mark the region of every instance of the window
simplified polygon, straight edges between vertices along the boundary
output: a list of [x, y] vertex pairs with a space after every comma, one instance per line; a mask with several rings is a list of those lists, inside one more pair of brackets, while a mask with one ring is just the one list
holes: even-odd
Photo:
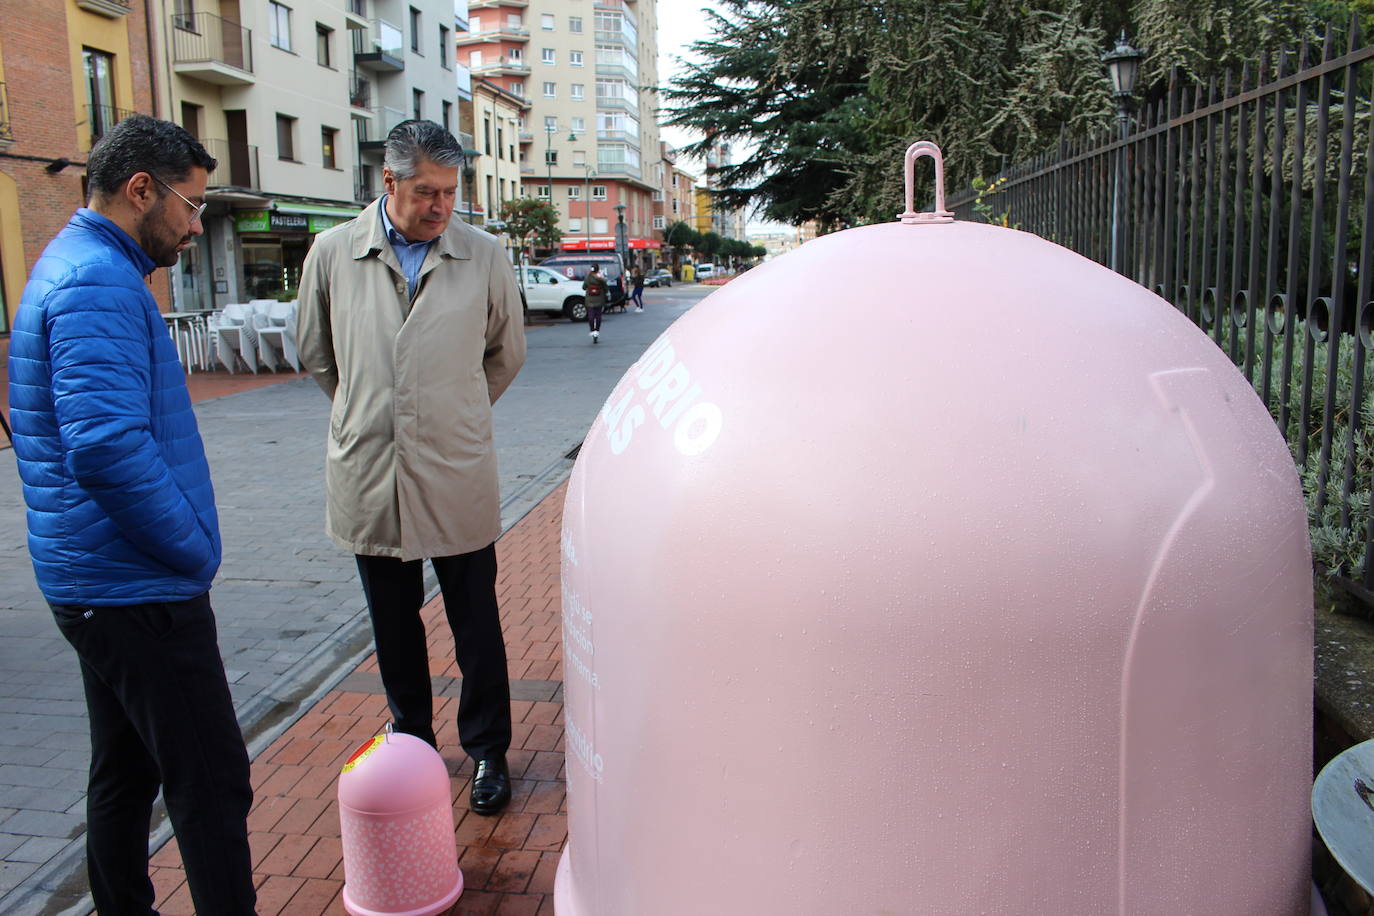
[[578, 233], [582, 231], [582, 220], [579, 218], [569, 218], [568, 223], [568, 229], [569, 233]]
[[576, 100], [581, 100], [585, 98], [585, 84], [573, 83], [570, 88], [571, 97]]
[[424, 92], [418, 89], [412, 89], [412, 95], [413, 117], [418, 120], [423, 119], [423, 110]]
[[89, 48], [83, 48], [83, 58], [87, 88], [87, 102], [92, 144], [119, 120], [119, 113], [114, 104], [114, 73], [113, 56], [105, 52]]
[[482, 67], [482, 52], [479, 50], [474, 50], [469, 53], [469, 66], [474, 69]]
[[203, 110], [202, 106], [183, 101], [181, 103], [182, 127], [195, 138], [199, 139], [201, 135], [200, 127]]
[[556, 98], [556, 83], [552, 81], [545, 81], [543, 84], [543, 95], [547, 98]]
[[442, 102], [442, 126], [447, 130], [452, 130], [451, 118], [452, 110], [452, 103], [446, 100]]
[[541, 54], [542, 63], [549, 64], [556, 64], [556, 58], [555, 49], [549, 48], [543, 48]]
[[666, 228], [665, 221], [665, 217], [661, 216], [655, 216], [653, 219], [652, 229], [661, 230]]
[[446, 69], [450, 69], [449, 57], [448, 53], [450, 40], [450, 29], [442, 24], [439, 28], [439, 60], [442, 67]]
[[514, 95], [518, 97], [524, 97], [524, 85], [523, 81], [512, 80], [508, 86], [508, 90]]
[[418, 54], [421, 53], [421, 11], [413, 7], [410, 7], [409, 14], [411, 41], [411, 50]]
[[574, 160], [573, 165], [576, 167], [583, 167], [586, 163], [586, 154], [582, 151], [574, 151]]
[[316, 27], [317, 35], [317, 61], [319, 65], [332, 68], [332, 40], [333, 30], [325, 25], [317, 23]]
[[498, 159], [503, 157], [504, 136], [504, 132], [502, 128], [498, 126], [496, 130], [496, 141], [497, 151], [496, 155]]
[[580, 185], [569, 185], [567, 188], [567, 198], [570, 200], [581, 200], [581, 191], [582, 189]]
[[677, 198], [672, 199], [672, 210], [675, 215], [679, 212], [679, 202]]
[[571, 131], [579, 133], [585, 131], [585, 119], [581, 117], [573, 117], [571, 120]]
[[607, 187], [604, 185], [591, 185], [591, 200], [607, 200]]
[[546, 200], [550, 198], [550, 186], [546, 184], [536, 186], [537, 198]]
[[550, 31], [554, 30], [554, 15], [546, 13], [541, 15], [541, 29]]
[[173, 7], [173, 23], [176, 28], [199, 33], [195, 20], [194, 0], [174, 0]]
[[278, 153], [279, 159], [286, 161], [296, 161], [294, 151], [294, 135], [296, 118], [280, 114], [276, 114]]
[[274, 0], [269, 0], [268, 5], [270, 42], [272, 46], [289, 51], [291, 50], [290, 29], [290, 9]]
[[558, 151], [550, 149], [545, 151], [545, 165], [558, 165]]
[[523, 63], [523, 50], [520, 48], [511, 48], [508, 53], [510, 62], [513, 64], [519, 65]]
[[336, 146], [337, 130], [329, 127], [322, 127], [321, 134], [322, 164], [326, 169], [333, 169], [337, 168], [335, 150]]
[[569, 51], [569, 65], [579, 67], [583, 66], [583, 53], [580, 51]]
[[557, 131], [557, 120], [556, 116], [545, 116], [544, 121], [544, 128], [546, 132], [553, 131]]
[[663, 201], [664, 197], [664, 192], [660, 189], [655, 189], [652, 193], [652, 200], [655, 202], [659, 202]]
[[608, 220], [604, 217], [594, 217], [592, 221], [592, 228], [594, 233], [599, 234], [604, 234], [608, 232]]
[[520, 30], [523, 26], [523, 21], [520, 13], [507, 13], [507, 28], [511, 30]]
[[582, 17], [573, 16], [569, 18], [569, 31], [572, 33], [580, 33], [583, 31], [582, 24]]
[[469, 34], [474, 36], [480, 34], [482, 30], [481, 18], [476, 16], [470, 18], [469, 23]]

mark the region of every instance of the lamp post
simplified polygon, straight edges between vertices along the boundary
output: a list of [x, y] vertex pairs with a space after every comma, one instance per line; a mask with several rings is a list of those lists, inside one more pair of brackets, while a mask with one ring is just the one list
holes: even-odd
[[464, 149], [464, 161], [462, 173], [467, 189], [466, 212], [469, 225], [474, 223], [474, 182], [476, 174], [475, 160], [481, 153], [475, 149]]
[[615, 238], [616, 249], [626, 270], [629, 266], [629, 255], [627, 231], [624, 215], [626, 208], [626, 204], [620, 203], [615, 206], [617, 214], [617, 220]]
[[590, 182], [592, 178], [596, 177], [596, 173], [589, 163], [583, 163], [584, 173], [585, 227], [586, 251], [591, 252], [591, 209]]
[[1113, 188], [1109, 266], [1114, 271], [1120, 272], [1125, 224], [1121, 218], [1122, 203], [1121, 199], [1125, 182], [1125, 168], [1126, 140], [1130, 130], [1130, 101], [1135, 91], [1140, 63], [1145, 55], [1143, 51], [1129, 45], [1124, 28], [1114, 49], [1102, 55], [1101, 60], [1107, 67], [1113, 86], [1113, 95], [1117, 106], [1118, 130], [1120, 143], [1117, 151]]
[[558, 129], [556, 124], [545, 123], [547, 144], [546, 145], [546, 157], [548, 198], [551, 205], [553, 204], [552, 175], [552, 165], [553, 161], [551, 143], [553, 134]]

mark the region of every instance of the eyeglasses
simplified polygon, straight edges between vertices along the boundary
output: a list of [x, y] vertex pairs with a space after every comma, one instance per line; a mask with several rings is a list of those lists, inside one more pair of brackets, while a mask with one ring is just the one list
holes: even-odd
[[189, 221], [193, 223], [201, 218], [208, 206], [208, 203], [196, 204], [177, 191], [164, 181], [153, 174], [152, 178], [169, 191], [181, 199], [193, 209]]

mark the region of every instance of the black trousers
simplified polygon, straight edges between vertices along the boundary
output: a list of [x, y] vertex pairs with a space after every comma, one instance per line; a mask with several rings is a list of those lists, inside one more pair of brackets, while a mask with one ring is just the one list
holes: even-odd
[[90, 721], [92, 751], [87, 806], [87, 864], [95, 907], [102, 916], [147, 916], [154, 913], [154, 890], [148, 875], [148, 839], [152, 805], [161, 786], [183, 861], [194, 905], [199, 916], [241, 916], [255, 913], [255, 895], [246, 820], [252, 800], [249, 761], [235, 714], [218, 646], [215, 621], [207, 594], [187, 601], [115, 607], [52, 606], [58, 625], [79, 656]]
[[[497, 567], [494, 544], [472, 553], [430, 559], [440, 585], [447, 618], [455, 641], [455, 657], [462, 676], [457, 723], [461, 746], [475, 760], [504, 756], [510, 746], [512, 731], [507, 661], [495, 591]], [[425, 628], [419, 612], [424, 601], [422, 560], [402, 561], [396, 558], [358, 555], [357, 563], [372, 622], [379, 667], [396, 731], [412, 734], [437, 747], [433, 723], [433, 706]]]

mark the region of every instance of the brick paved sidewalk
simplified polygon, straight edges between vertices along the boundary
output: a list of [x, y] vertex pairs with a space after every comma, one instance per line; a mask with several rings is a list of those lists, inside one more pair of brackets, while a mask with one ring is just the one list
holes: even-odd
[[[455, 721], [459, 676], [439, 596], [424, 607], [435, 690], [435, 719], [440, 748], [453, 779], [454, 817], [465, 891], [450, 913], [459, 916], [533, 916], [553, 913], [553, 883], [558, 858], [566, 837], [563, 740], [559, 552], [564, 483], [497, 542], [499, 570], [498, 595], [507, 644], [512, 691], [514, 741], [508, 758], [513, 778], [513, 802], [499, 818], [473, 815], [466, 806], [472, 765], [459, 746]], [[264, 751], [253, 763], [254, 806], [248, 820], [261, 916], [342, 916], [343, 870], [337, 802], [337, 778], [343, 762], [359, 744], [382, 730], [389, 717], [373, 654]], [[154, 854], [152, 872], [162, 916], [191, 916], [193, 911], [175, 839]]]

